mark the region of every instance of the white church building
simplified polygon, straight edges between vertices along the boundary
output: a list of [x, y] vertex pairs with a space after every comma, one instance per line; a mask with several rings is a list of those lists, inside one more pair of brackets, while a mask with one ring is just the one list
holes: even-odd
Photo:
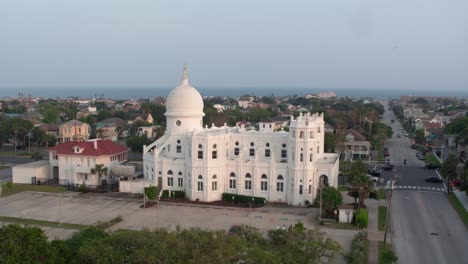
[[323, 183], [337, 187], [339, 168], [339, 154], [324, 153], [324, 123], [323, 116], [318, 114], [304, 114], [290, 120], [289, 131], [274, 131], [268, 127], [258, 130], [247, 130], [242, 126], [203, 127], [202, 121], [204, 104], [201, 94], [189, 83], [185, 67], [181, 84], [169, 93], [166, 103], [166, 128], [165, 135], [143, 149], [144, 174], [145, 180], [165, 190], [174, 191], [185, 191], [187, 199], [207, 202], [221, 200], [223, 192], [258, 197], [264, 197], [267, 201], [285, 203], [292, 205], [305, 205], [307, 201], [312, 203], [317, 194], [319, 185]]

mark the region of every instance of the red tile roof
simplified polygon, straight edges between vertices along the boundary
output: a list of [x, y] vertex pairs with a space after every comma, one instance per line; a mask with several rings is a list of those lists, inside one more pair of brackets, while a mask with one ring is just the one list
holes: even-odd
[[[49, 148], [49, 151], [54, 151], [60, 155], [69, 155], [92, 156], [99, 156], [112, 155], [128, 151], [129, 149], [127, 147], [114, 143], [110, 140], [91, 140], [93, 141], [75, 142], [67, 142], [59, 144], [53, 147]], [[73, 148], [77, 146], [84, 150], [80, 153], [75, 153]], [[96, 148], [94, 147], [96, 143]]]

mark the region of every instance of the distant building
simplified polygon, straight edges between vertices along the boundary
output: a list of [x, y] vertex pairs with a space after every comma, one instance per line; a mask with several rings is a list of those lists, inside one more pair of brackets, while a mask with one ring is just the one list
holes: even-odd
[[59, 126], [59, 132], [58, 141], [59, 143], [72, 141], [77, 142], [88, 140], [90, 136], [90, 126], [87, 124], [80, 121], [75, 120], [71, 120]]
[[249, 108], [253, 106], [254, 104], [254, 97], [250, 96], [243, 96], [238, 99], [238, 103], [239, 107], [244, 108]]
[[154, 120], [151, 114], [152, 113], [140, 113], [138, 114], [131, 114], [128, 121], [129, 124], [133, 124], [134, 122], [139, 121], [137, 120], [143, 121], [149, 124], [153, 124], [154, 122]]
[[353, 129], [349, 129], [345, 134], [344, 153], [344, 161], [363, 160], [370, 160], [370, 142], [365, 140], [367, 139], [357, 131]]
[[336, 97], [336, 93], [334, 92], [318, 92], [320, 93], [312, 94], [305, 95], [305, 98], [309, 99], [312, 98], [324, 99], [328, 99]]

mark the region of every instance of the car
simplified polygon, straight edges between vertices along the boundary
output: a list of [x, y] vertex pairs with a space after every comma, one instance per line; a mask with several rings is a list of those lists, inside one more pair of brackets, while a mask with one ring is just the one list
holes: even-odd
[[383, 166], [382, 169], [382, 170], [387, 171], [392, 171], [394, 169], [394, 165], [392, 164], [387, 164]]
[[384, 154], [384, 157], [386, 157], [390, 156], [388, 152], [384, 152], [383, 156]]
[[429, 170], [434, 170], [439, 168], [439, 166], [435, 164], [429, 163], [428, 165], [427, 163], [424, 167], [424, 169]]
[[401, 135], [399, 134], [397, 134], [397, 138], [401, 138]]
[[374, 170], [369, 170], [368, 169], [367, 174], [375, 177], [379, 177], [381, 176], [381, 172], [380, 170], [376, 170], [372, 169]]
[[391, 123], [394, 123], [394, 119], [393, 120], [392, 118]]
[[411, 147], [413, 149], [417, 149], [417, 145], [416, 144], [412, 144]]
[[406, 133], [403, 133], [404, 138], [405, 137], [408, 137], [409, 135], [409, 134], [405, 132]]
[[375, 185], [378, 181], [378, 178], [371, 175], [367, 174], [367, 176], [371, 182], [373, 182]]
[[420, 160], [424, 160], [425, 158], [425, 156], [421, 153], [418, 152], [416, 155], [416, 157]]
[[463, 183], [461, 179], [457, 178], [458, 179], [454, 179], [453, 182], [452, 180], [453, 186], [458, 187], [460, 187], [462, 184]]
[[443, 183], [443, 180], [441, 178], [434, 176], [429, 176], [431, 177], [427, 177], [425, 180], [426, 182], [435, 183]]

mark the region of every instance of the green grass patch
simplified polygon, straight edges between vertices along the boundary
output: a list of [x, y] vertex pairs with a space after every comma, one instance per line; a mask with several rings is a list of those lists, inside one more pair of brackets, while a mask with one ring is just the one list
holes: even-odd
[[1, 197], [2, 196], [3, 197], [16, 194], [21, 192], [28, 191], [46, 192], [51, 193], [55, 193], [66, 192], [68, 187], [60, 186], [36, 185], [26, 184], [20, 184], [12, 183], [14, 184], [10, 184], [9, 183], [10, 187], [6, 187], [7, 183], [2, 185], [3, 189]]
[[28, 158], [32, 155], [26, 152], [0, 152], [0, 156], [19, 157], [28, 157]]
[[118, 216], [108, 221], [103, 222], [99, 221], [98, 222], [96, 225], [96, 227], [104, 229], [106, 229], [122, 221], [123, 220], [121, 216]]
[[441, 164], [437, 158], [436, 158], [434, 154], [431, 153], [431, 154], [426, 155], [425, 158], [425, 163], [428, 164], [432, 164], [440, 166]]
[[11, 223], [23, 225], [30, 225], [48, 227], [60, 228], [69, 229], [73, 229], [80, 230], [91, 227], [91, 226], [76, 224], [64, 223], [60, 224], [59, 222], [48, 221], [42, 220], [29, 219], [19, 218], [14, 217], [0, 216], [0, 222]]
[[389, 244], [384, 243], [383, 241], [379, 241], [378, 247], [379, 255], [379, 264], [387, 264], [396, 263], [398, 259], [392, 248]]
[[455, 209], [462, 220], [466, 227], [468, 227], [468, 213], [456, 196], [454, 193], [449, 193], [449, 199]]
[[384, 231], [385, 229], [386, 221], [387, 211], [387, 207], [385, 206], [379, 206], [378, 209], [378, 230], [380, 231]]
[[383, 200], [386, 199], [386, 193], [385, 189], [378, 189], [377, 196], [379, 200]]
[[11, 167], [10, 166], [6, 166], [0, 165], [0, 170], [6, 169]]
[[359, 230], [361, 229], [352, 224], [348, 223], [340, 223], [336, 221], [332, 220], [321, 220], [320, 223], [321, 226], [329, 228], [338, 229], [348, 229], [355, 230]]
[[340, 191], [346, 191], [346, 192], [350, 189], [346, 186], [338, 186], [338, 191], [342, 192]]

